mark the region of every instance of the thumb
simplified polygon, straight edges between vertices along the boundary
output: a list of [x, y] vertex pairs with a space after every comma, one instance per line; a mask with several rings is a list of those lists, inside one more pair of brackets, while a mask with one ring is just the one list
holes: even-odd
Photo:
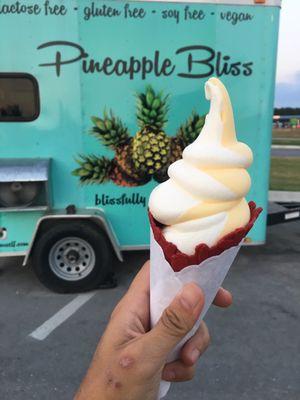
[[160, 319], [153, 329], [147, 334], [151, 350], [152, 356], [160, 358], [165, 358], [168, 354], [180, 341], [193, 327], [199, 317], [204, 305], [204, 295], [202, 290], [194, 283], [190, 283], [185, 285], [181, 291], [176, 296], [169, 306], [164, 311]]

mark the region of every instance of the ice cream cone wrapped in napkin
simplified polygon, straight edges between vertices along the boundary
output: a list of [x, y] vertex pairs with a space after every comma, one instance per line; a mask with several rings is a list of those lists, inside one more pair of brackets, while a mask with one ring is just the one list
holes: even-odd
[[[237, 141], [233, 113], [230, 98], [224, 85], [216, 78], [210, 78], [205, 85], [205, 94], [210, 103], [210, 109], [203, 128], [197, 139], [184, 149], [181, 159], [170, 165], [168, 171], [169, 179], [159, 185], [152, 191], [149, 201], [149, 215], [151, 227], [150, 257], [151, 267], [151, 324], [155, 325], [164, 310], [186, 283], [195, 282], [201, 287], [205, 295], [205, 304], [199, 319], [192, 330], [179, 344], [169, 356], [168, 362], [177, 359], [182, 346], [195, 332], [213, 300], [237, 254], [245, 236], [252, 227], [261, 210], [253, 202], [247, 203], [245, 197], [250, 188], [251, 180], [246, 169], [251, 165], [253, 158], [251, 149], [245, 144]], [[168, 391], [170, 383], [162, 381], [160, 386], [159, 399], [165, 396]]]

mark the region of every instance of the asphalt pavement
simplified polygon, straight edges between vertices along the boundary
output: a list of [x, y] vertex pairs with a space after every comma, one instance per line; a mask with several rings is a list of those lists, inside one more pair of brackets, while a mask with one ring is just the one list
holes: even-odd
[[[235, 303], [228, 311], [212, 307], [207, 315], [206, 319], [212, 338], [212, 344], [199, 363], [196, 378], [190, 382], [173, 385], [165, 400], [300, 400], [300, 342], [299, 338], [300, 326], [300, 222], [295, 222], [268, 228], [268, 243], [263, 246], [243, 248], [224, 283], [225, 287], [232, 291]], [[76, 301], [77, 295], [58, 295], [50, 292], [37, 281], [31, 270], [22, 268], [20, 259], [1, 259], [0, 264], [0, 400], [67, 400], [72, 398], [86, 370], [98, 341], [106, 325], [112, 309], [125, 292], [134, 275], [148, 256], [147, 252], [125, 253], [125, 263], [115, 265], [119, 281], [118, 288], [98, 291], [72, 315], [58, 326], [43, 340], [36, 340], [28, 335], [72, 301]]]
[[300, 157], [300, 145], [299, 148], [288, 148], [287, 146], [285, 149], [283, 145], [281, 148], [276, 148], [272, 147], [271, 153], [273, 157]]

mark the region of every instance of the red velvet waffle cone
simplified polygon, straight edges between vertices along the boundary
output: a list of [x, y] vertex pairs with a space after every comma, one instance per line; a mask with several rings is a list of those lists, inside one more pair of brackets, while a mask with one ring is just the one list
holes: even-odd
[[224, 251], [241, 243], [242, 241], [253, 226], [255, 222], [262, 210], [262, 208], [257, 208], [255, 202], [251, 201], [249, 202], [250, 214], [250, 219], [247, 225], [244, 227], [239, 228], [228, 234], [219, 240], [214, 246], [210, 247], [205, 244], [201, 243], [196, 246], [195, 253], [192, 255], [186, 255], [179, 250], [176, 245], [167, 241], [164, 236], [162, 231], [163, 225], [156, 221], [149, 211], [149, 215], [150, 223], [154, 237], [157, 242], [162, 248], [165, 258], [168, 262], [175, 272], [177, 272], [190, 265], [197, 265], [208, 258], [221, 254]]

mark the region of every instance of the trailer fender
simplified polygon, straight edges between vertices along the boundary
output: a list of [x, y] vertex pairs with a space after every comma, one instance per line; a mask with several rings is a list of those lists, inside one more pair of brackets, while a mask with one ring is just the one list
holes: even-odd
[[84, 220], [89, 221], [94, 224], [98, 226], [106, 232], [107, 236], [111, 243], [113, 249], [117, 257], [121, 261], [123, 261], [123, 258], [119, 243], [111, 225], [106, 217], [104, 211], [97, 209], [85, 210], [75, 214], [68, 214], [64, 209], [64, 213], [58, 211], [54, 213], [45, 215], [38, 220], [36, 226], [35, 230], [33, 234], [32, 239], [27, 252], [23, 261], [23, 266], [26, 266], [32, 254], [34, 247], [39, 235], [43, 231], [57, 222], [63, 220]]

